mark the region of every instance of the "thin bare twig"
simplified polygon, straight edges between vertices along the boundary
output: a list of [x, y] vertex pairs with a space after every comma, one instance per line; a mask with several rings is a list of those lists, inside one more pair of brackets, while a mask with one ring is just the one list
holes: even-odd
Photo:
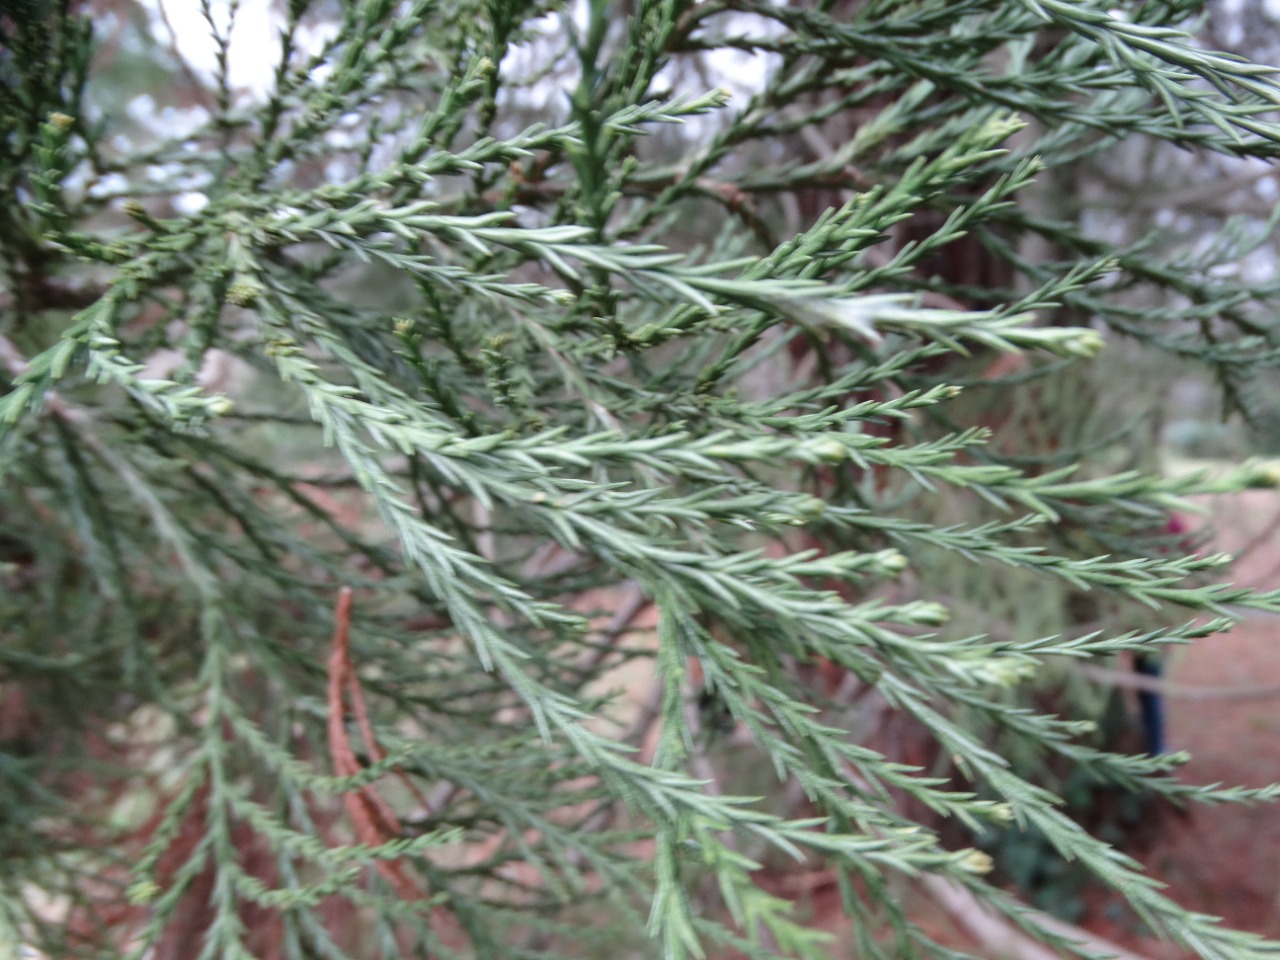
[[[366, 748], [375, 762], [382, 752], [375, 740], [352, 667], [349, 648], [352, 590], [345, 586], [340, 590], [335, 609], [335, 625], [328, 668], [328, 732], [330, 753], [336, 775], [346, 777], [357, 775], [362, 768], [351, 746], [346, 727], [346, 696], [350, 693]], [[343, 793], [343, 801], [354, 824], [359, 841], [373, 848], [403, 837], [403, 829], [391, 807], [371, 783]], [[377, 859], [374, 867], [405, 901], [422, 900], [427, 895], [407, 873], [402, 859]]]
[[618, 605], [613, 616], [600, 635], [597, 645], [575, 669], [585, 674], [592, 671], [599, 666], [612, 650], [611, 644], [625, 632], [637, 616], [652, 603], [645, 595], [641, 587], [634, 581], [627, 581], [623, 594], [618, 600]]
[[[987, 908], [962, 886], [943, 877], [926, 875], [920, 880], [927, 893], [971, 936], [993, 954], [1016, 960], [1059, 960], [1058, 953], [1039, 943]], [[1147, 960], [1142, 956], [1075, 926], [1029, 909], [1028, 914], [1039, 925], [1066, 939], [1074, 941], [1084, 950], [1100, 955], [1108, 955], [1119, 960]]]
[[1117, 687], [1144, 691], [1179, 699], [1202, 700], [1228, 700], [1269, 699], [1280, 695], [1280, 684], [1271, 684], [1236, 686], [1208, 686], [1188, 685], [1139, 674], [1108, 669], [1089, 664], [1080, 664], [1075, 668], [1083, 675], [1099, 682]]
[[[1274, 543], [1276, 534], [1280, 529], [1280, 511], [1278, 511], [1267, 524], [1239, 550], [1234, 552], [1234, 559], [1237, 564], [1243, 559], [1260, 548]], [[1261, 579], [1259, 583], [1266, 583], [1274, 578], [1274, 571]]]

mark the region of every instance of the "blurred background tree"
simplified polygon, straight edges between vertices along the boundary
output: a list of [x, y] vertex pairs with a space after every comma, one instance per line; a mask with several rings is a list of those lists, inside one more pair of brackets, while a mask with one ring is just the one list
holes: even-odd
[[[1199, 787], [1176, 779], [1180, 756], [1126, 737], [1110, 694], [1063, 666], [1088, 657], [1141, 656], [1221, 630], [1240, 609], [1280, 610], [1277, 596], [1217, 585], [1225, 558], [1201, 552], [1169, 520], [1186, 495], [1276, 484], [1276, 467], [1255, 463], [1212, 475], [1164, 475], [1157, 444], [1180, 423], [1162, 412], [1173, 388], [1214, 382], [1247, 445], [1271, 454], [1266, 383], [1277, 358], [1265, 167], [1280, 148], [1272, 70], [1195, 40], [1197, 4], [1003, 0], [815, 3], [215, 2], [63, 1], [0, 6], [0, 262], [0, 577], [0, 949], [58, 957], [745, 956], [957, 956], [914, 922], [906, 883], [994, 911], [1007, 932], [1071, 955], [1098, 954], [984, 878], [993, 865], [1026, 887], [1049, 856], [1122, 893], [1141, 920], [1206, 958], [1268, 956], [1275, 948], [1173, 903], [1124, 855], [1059, 809], [1061, 793], [1083, 817], [1099, 788], [1177, 800], [1269, 800], [1274, 791]], [[780, 875], [833, 875], [856, 942], [829, 944], [785, 895]]]

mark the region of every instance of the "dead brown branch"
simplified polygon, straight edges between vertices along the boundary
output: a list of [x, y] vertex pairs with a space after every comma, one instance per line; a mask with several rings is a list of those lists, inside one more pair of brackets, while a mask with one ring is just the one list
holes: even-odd
[[[363, 770], [351, 746], [346, 725], [347, 695], [350, 699], [370, 759], [375, 763], [385, 756], [374, 736], [361, 690], [353, 669], [349, 649], [352, 590], [345, 586], [340, 590], [335, 610], [335, 626], [328, 669], [328, 731], [330, 755], [337, 776], [352, 777]], [[375, 847], [403, 837], [403, 829], [394, 811], [371, 783], [343, 793], [344, 804], [353, 822], [359, 842]], [[376, 860], [376, 868], [404, 900], [413, 901], [424, 899], [427, 894], [408, 873], [403, 859], [385, 860]]]

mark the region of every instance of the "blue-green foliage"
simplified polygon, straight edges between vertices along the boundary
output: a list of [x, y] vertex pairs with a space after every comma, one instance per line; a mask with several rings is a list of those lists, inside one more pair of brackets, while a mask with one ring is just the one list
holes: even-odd
[[[1043, 202], [1042, 178], [1066, 175], [1132, 137], [1246, 158], [1280, 152], [1273, 70], [1203, 49], [1180, 30], [1191, 4], [1056, 0], [544, 4], [494, 0], [292, 0], [281, 14], [274, 77], [258, 99], [232, 85], [237, 4], [202, 2], [216, 65], [203, 79], [142, 27], [148, 15], [119, 3], [108, 31], [72, 2], [0, 7], [0, 880], [0, 957], [26, 944], [53, 956], [230, 958], [688, 956], [823, 957], [834, 947], [757, 877], [758, 861], [835, 869], [861, 957], [958, 956], [914, 926], [894, 891], [924, 872], [961, 887], [1061, 953], [1091, 957], [985, 881], [985, 853], [944, 848], [920, 809], [981, 834], [984, 824], [1021, 826], [1122, 894], [1151, 926], [1208, 959], [1270, 957], [1277, 948], [1170, 902], [1135, 862], [1084, 831], [972, 730], [990, 729], [1109, 784], [1185, 800], [1269, 800], [1274, 791], [1197, 787], [1175, 779], [1179, 756], [1114, 756], [1082, 741], [1088, 722], [1040, 715], [1008, 695], [1054, 659], [1103, 657], [1206, 637], [1242, 608], [1280, 611], [1280, 597], [1214, 583], [1226, 558], [1145, 549], [1143, 537], [1189, 494], [1276, 484], [1274, 466], [1176, 479], [1033, 459], [987, 444], [993, 423], [965, 421], [959, 384], [1001, 352], [1029, 355], [1010, 387], [1091, 359], [1119, 340], [1208, 364], [1234, 398], [1277, 355], [1272, 289], [1094, 235]], [[979, 577], [1103, 595], [1150, 618], [1142, 631], [939, 635], [951, 600], [910, 571], [969, 566]], [[850, 690], [900, 714], [972, 781], [972, 792], [886, 755], [846, 705]], [[152, 99], [197, 118], [191, 131], [146, 133], [95, 79], [122, 69], [116, 55], [168, 73]], [[706, 752], [718, 724], [730, 727], [793, 802], [736, 795]], [[756, 92], [732, 96], [706, 80], [716, 50], [757, 54]], [[986, 259], [986, 279], [946, 265], [958, 250]], [[1086, 531], [1097, 556], [1043, 532]], [[846, 679], [837, 697], [813, 677], [818, 663]], [[657, 611], [654, 631], [632, 630], [633, 616], [645, 601]], [[620, 677], [656, 690], [626, 707]], [[347, 658], [338, 595], [354, 596]], [[707, 691], [718, 716], [690, 708]]]

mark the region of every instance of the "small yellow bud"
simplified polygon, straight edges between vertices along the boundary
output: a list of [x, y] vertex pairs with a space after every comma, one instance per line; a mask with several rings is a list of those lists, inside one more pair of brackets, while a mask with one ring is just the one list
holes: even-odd
[[225, 295], [225, 300], [233, 305], [241, 307], [251, 307], [266, 290], [260, 282], [250, 278], [243, 278], [234, 282], [228, 289]]
[[1035, 662], [1001, 659], [981, 664], [975, 672], [975, 678], [983, 682], [1010, 689], [1036, 674], [1037, 668]]
[[71, 116], [67, 114], [59, 112], [55, 112], [50, 114], [48, 119], [50, 124], [60, 132], [67, 133], [74, 127], [75, 119]]
[[1097, 331], [1089, 330], [1080, 330], [1075, 337], [1065, 340], [1062, 345], [1063, 352], [1068, 355], [1088, 359], [1098, 354], [1104, 346], [1104, 341], [1102, 337]]
[[1272, 488], [1280, 486], [1280, 462], [1271, 461], [1256, 464], [1254, 472], [1248, 478], [1248, 485], [1253, 488]]
[[820, 460], [830, 463], [839, 463], [847, 459], [848, 451], [844, 444], [832, 437], [824, 437], [813, 443], [810, 447], [810, 452]]
[[878, 564], [881, 570], [890, 575], [896, 575], [902, 573], [909, 565], [908, 558], [898, 550], [891, 549], [880, 552], [877, 556]]
[[822, 516], [827, 510], [827, 503], [817, 496], [806, 496], [796, 503], [795, 510], [799, 518], [808, 519], [815, 519]]
[[1013, 822], [1014, 816], [1014, 812], [1012, 806], [1008, 803], [994, 803], [986, 812], [987, 818], [994, 822], [1005, 824]]
[[969, 850], [960, 861], [959, 867], [968, 872], [979, 875], [989, 874], [994, 867], [994, 861], [987, 853], [977, 850]]
[[926, 601], [913, 604], [909, 610], [911, 622], [928, 626], [940, 626], [948, 622], [950, 618], [949, 610], [940, 603]]

